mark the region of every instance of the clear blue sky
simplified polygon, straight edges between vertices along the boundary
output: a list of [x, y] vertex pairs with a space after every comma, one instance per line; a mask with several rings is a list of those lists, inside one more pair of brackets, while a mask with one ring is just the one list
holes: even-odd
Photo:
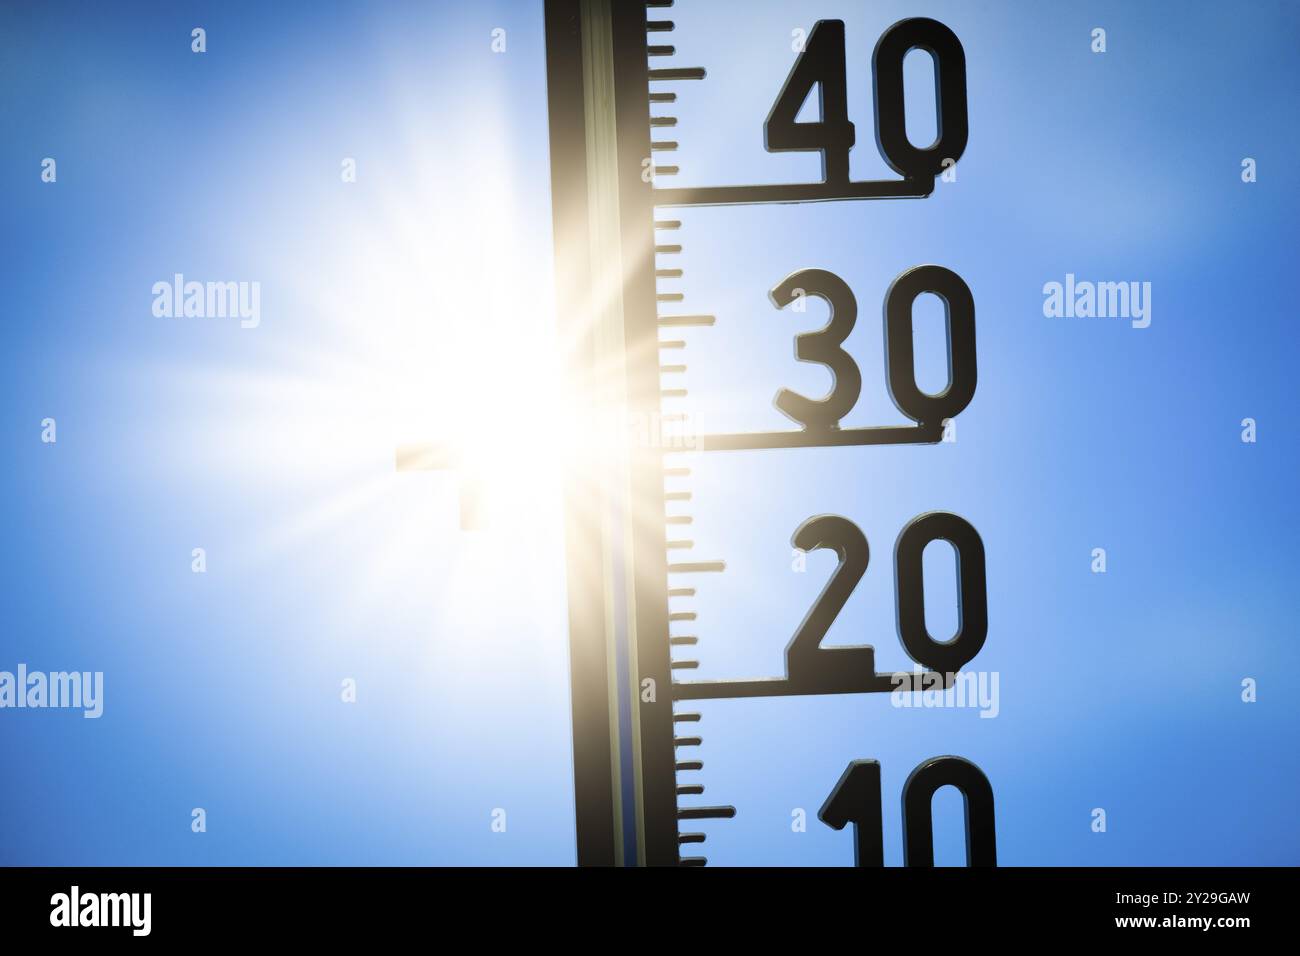
[[[2, 669], [104, 670], [106, 712], [0, 711], [0, 738], [12, 782], [0, 797], [0, 862], [29, 864], [568, 863], [573, 860], [564, 585], [553, 476], [520, 455], [537, 482], [510, 532], [461, 533], [454, 475], [392, 473], [393, 445], [452, 432], [466, 408], [488, 408], [498, 458], [540, 431], [528, 362], [547, 351], [553, 315], [541, 4], [310, 4], [49, 4], [0, 11], [0, 172], [5, 270], [0, 431], [6, 444]], [[849, 424], [897, 423], [882, 377], [880, 302], [898, 272], [931, 261], [960, 273], [977, 302], [979, 386], [951, 445], [719, 454], [697, 462], [696, 553], [727, 558], [729, 571], [700, 585], [701, 678], [779, 673], [782, 648], [831, 570], [825, 552], [792, 573], [789, 535], [811, 514], [842, 513], [867, 533], [873, 562], [827, 641], [875, 644], [880, 669], [910, 666], [893, 629], [892, 542], [910, 517], [939, 508], [966, 516], [987, 547], [990, 637], [971, 667], [1000, 674], [1000, 712], [892, 709], [887, 696], [709, 703], [702, 708], [707, 797], [738, 806], [737, 819], [706, 824], [714, 863], [839, 864], [851, 859], [850, 838], [816, 823], [792, 833], [791, 810], [815, 812], [849, 759], [882, 761], [887, 863], [900, 863], [898, 791], [919, 760], [949, 752], [978, 762], [997, 793], [999, 858], [1005, 864], [1297, 864], [1300, 852], [1294, 813], [1296, 620], [1292, 289], [1297, 213], [1293, 182], [1300, 15], [1292, 4], [1124, 4], [765, 2], [734, 6], [683, 0], [673, 14], [680, 63], [709, 69], [679, 100], [682, 184], [800, 180], [816, 174], [815, 157], [763, 152], [760, 126], [791, 64], [790, 32], [825, 17], [845, 19], [854, 177], [884, 176], [871, 135], [870, 51], [894, 20], [924, 13], [948, 24], [967, 51], [971, 138], [957, 176], [927, 200], [683, 212], [685, 306], [719, 316], [716, 327], [689, 332], [689, 398], [711, 430], [788, 427], [769, 401], [780, 385], [817, 395], [822, 373], [791, 360], [791, 335], [824, 319], [773, 310], [765, 292], [795, 268], [830, 268], [854, 288], [861, 314], [849, 343], [865, 382]], [[151, 284], [180, 272], [193, 279], [261, 282], [261, 325], [152, 316]], [[1044, 318], [1042, 286], [1065, 278], [1152, 282], [1152, 323]], [[955, 799], [937, 798], [940, 861], [959, 859]], [[475, 391], [498, 362], [518, 385], [499, 408]], [[936, 375], [934, 326], [921, 315], [921, 374]], [[192, 27], [207, 29], [208, 53], [190, 52]], [[1258, 443], [1240, 442], [1242, 418], [1258, 420]], [[1258, 703], [1240, 701], [1242, 678], [1258, 679]], [[1259, 182], [1241, 183], [1242, 158], [1258, 160]], [[58, 443], [40, 442], [44, 417], [58, 419]], [[57, 159], [58, 182], [40, 182], [42, 158]], [[1107, 53], [1090, 52], [1092, 28], [1107, 29]], [[194, 807], [208, 811], [208, 833], [190, 832]], [[191, 573], [192, 548], [206, 548], [208, 572]], [[343, 679], [357, 680], [357, 704], [340, 702]], [[1107, 549], [1107, 574], [1090, 573], [1096, 547]], [[1094, 807], [1108, 812], [1106, 834], [1089, 829]], [[357, 160], [357, 182], [340, 181], [346, 157]], [[506, 52], [491, 52], [493, 29], [506, 29]]]

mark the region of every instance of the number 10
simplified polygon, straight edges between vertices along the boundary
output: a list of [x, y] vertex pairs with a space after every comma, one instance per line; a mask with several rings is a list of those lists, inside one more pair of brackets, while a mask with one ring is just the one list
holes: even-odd
[[[934, 867], [934, 859], [931, 803], [935, 792], [942, 786], [953, 785], [962, 793], [965, 806], [966, 859], [968, 867], [996, 867], [996, 850], [993, 791], [987, 778], [976, 765], [960, 757], [942, 756], [925, 761], [914, 769], [903, 786], [902, 796], [904, 851], [904, 865], [911, 867]], [[883, 827], [881, 809], [880, 764], [873, 760], [856, 760], [850, 763], [819, 812], [819, 819], [836, 830], [843, 829], [848, 822], [854, 825], [855, 847], [855, 865], [859, 867], [883, 867]]]

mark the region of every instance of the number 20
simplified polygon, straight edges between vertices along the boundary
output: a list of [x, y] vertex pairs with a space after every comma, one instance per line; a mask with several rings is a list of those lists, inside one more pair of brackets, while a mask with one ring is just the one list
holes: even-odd
[[[898, 634], [907, 653], [916, 662], [940, 673], [956, 673], [977, 654], [985, 642], [988, 628], [984, 546], [976, 530], [961, 517], [947, 512], [930, 512], [913, 519], [900, 534], [895, 547], [896, 596]], [[831, 549], [839, 556], [838, 566], [786, 648], [787, 680], [801, 693], [854, 692], [869, 688], [876, 678], [874, 648], [870, 645], [823, 648], [821, 642], [868, 567], [870, 549], [864, 533], [848, 519], [830, 514], [811, 517], [797, 529], [791, 541], [794, 547], [804, 551]], [[934, 540], [947, 540], [957, 555], [959, 627], [956, 635], [947, 642], [936, 641], [929, 633], [925, 618], [923, 551]]]

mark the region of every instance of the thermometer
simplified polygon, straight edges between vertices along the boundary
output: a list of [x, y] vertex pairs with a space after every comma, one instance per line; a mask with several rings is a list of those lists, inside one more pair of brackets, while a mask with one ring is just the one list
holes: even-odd
[[[579, 865], [703, 865], [708, 862], [695, 821], [736, 816], [735, 802], [701, 802], [703, 723], [692, 703], [704, 699], [866, 693], [946, 687], [981, 649], [987, 632], [984, 548], [976, 529], [958, 515], [937, 509], [918, 516], [899, 531], [894, 554], [898, 634], [917, 671], [878, 672], [872, 647], [822, 647], [822, 639], [866, 570], [870, 546], [859, 528], [841, 515], [815, 514], [791, 530], [794, 549], [833, 551], [839, 564], [785, 648], [785, 673], [755, 679], [693, 680], [692, 600], [726, 565], [724, 555], [691, 557], [691, 474], [680, 453], [938, 443], [945, 424], [970, 403], [976, 388], [975, 304], [963, 278], [939, 265], [919, 265], [900, 274], [884, 296], [885, 375], [869, 377], [843, 345], [859, 318], [857, 295], [841, 278], [823, 268], [798, 268], [771, 284], [769, 298], [777, 310], [810, 295], [826, 301], [832, 317], [824, 328], [795, 337], [795, 359], [827, 368], [835, 384], [822, 399], [781, 387], [773, 403], [792, 425], [781, 431], [690, 435], [664, 404], [684, 393], [678, 383], [688, 363], [682, 328], [709, 328], [717, 317], [683, 310], [670, 285], [685, 272], [676, 211], [684, 207], [870, 200], [924, 200], [965, 147], [968, 135], [965, 56], [959, 37], [938, 21], [916, 17], [896, 23], [874, 41], [874, 142], [895, 178], [854, 181], [848, 161], [859, 135], [847, 112], [846, 57], [866, 55], [865, 38], [849, 38], [842, 20], [817, 21], [786, 77], [774, 76], [771, 110], [753, 118], [768, 151], [816, 152], [821, 158], [821, 181], [676, 187], [674, 105], [708, 80], [708, 65], [677, 64], [671, 1], [546, 0], [545, 19], [556, 288], [561, 335], [571, 350], [570, 382], [583, 427], [595, 434], [603, 420], [634, 424], [621, 441], [600, 442], [566, 466], [565, 492], [577, 849]], [[996, 863], [993, 790], [978, 766], [943, 754], [917, 765], [903, 788], [905, 864], [934, 865], [929, 801], [939, 786], [954, 785], [965, 797], [968, 865]], [[864, 757], [850, 762], [838, 782], [827, 780], [820, 818], [828, 827], [853, 829], [852, 857], [860, 867], [882, 865], [880, 766]], [[960, 626], [953, 640], [938, 643], [926, 630], [921, 552], [936, 539], [949, 542], [958, 554]], [[913, 363], [912, 304], [924, 292], [940, 297], [947, 313], [949, 382], [942, 394], [918, 388]], [[917, 47], [929, 52], [936, 64], [937, 139], [927, 148], [913, 146], [904, 129], [903, 58]], [[868, 387], [884, 388], [910, 424], [843, 428], [841, 422]], [[796, 121], [802, 105], [815, 93], [820, 110], [816, 121]]]

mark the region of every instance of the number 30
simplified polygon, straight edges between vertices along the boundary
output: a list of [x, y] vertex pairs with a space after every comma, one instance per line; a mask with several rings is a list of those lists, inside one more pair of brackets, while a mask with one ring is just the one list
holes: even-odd
[[[972, 400], [977, 384], [974, 299], [968, 286], [955, 272], [935, 264], [911, 268], [894, 279], [884, 299], [884, 322], [887, 388], [897, 409], [918, 423], [934, 425], [959, 414]], [[857, 322], [857, 301], [847, 284], [836, 275], [823, 269], [803, 269], [788, 276], [768, 293], [775, 307], [784, 308], [801, 295], [822, 297], [830, 307], [831, 319], [824, 328], [795, 336], [795, 358], [827, 366], [834, 379], [832, 390], [824, 399], [811, 399], [783, 387], [774, 398], [774, 406], [809, 432], [838, 429], [840, 420], [853, 408], [861, 394], [862, 375], [853, 358], [841, 347]], [[918, 387], [915, 376], [912, 311], [915, 300], [923, 293], [935, 293], [945, 304], [949, 382], [939, 394], [927, 394]]]

